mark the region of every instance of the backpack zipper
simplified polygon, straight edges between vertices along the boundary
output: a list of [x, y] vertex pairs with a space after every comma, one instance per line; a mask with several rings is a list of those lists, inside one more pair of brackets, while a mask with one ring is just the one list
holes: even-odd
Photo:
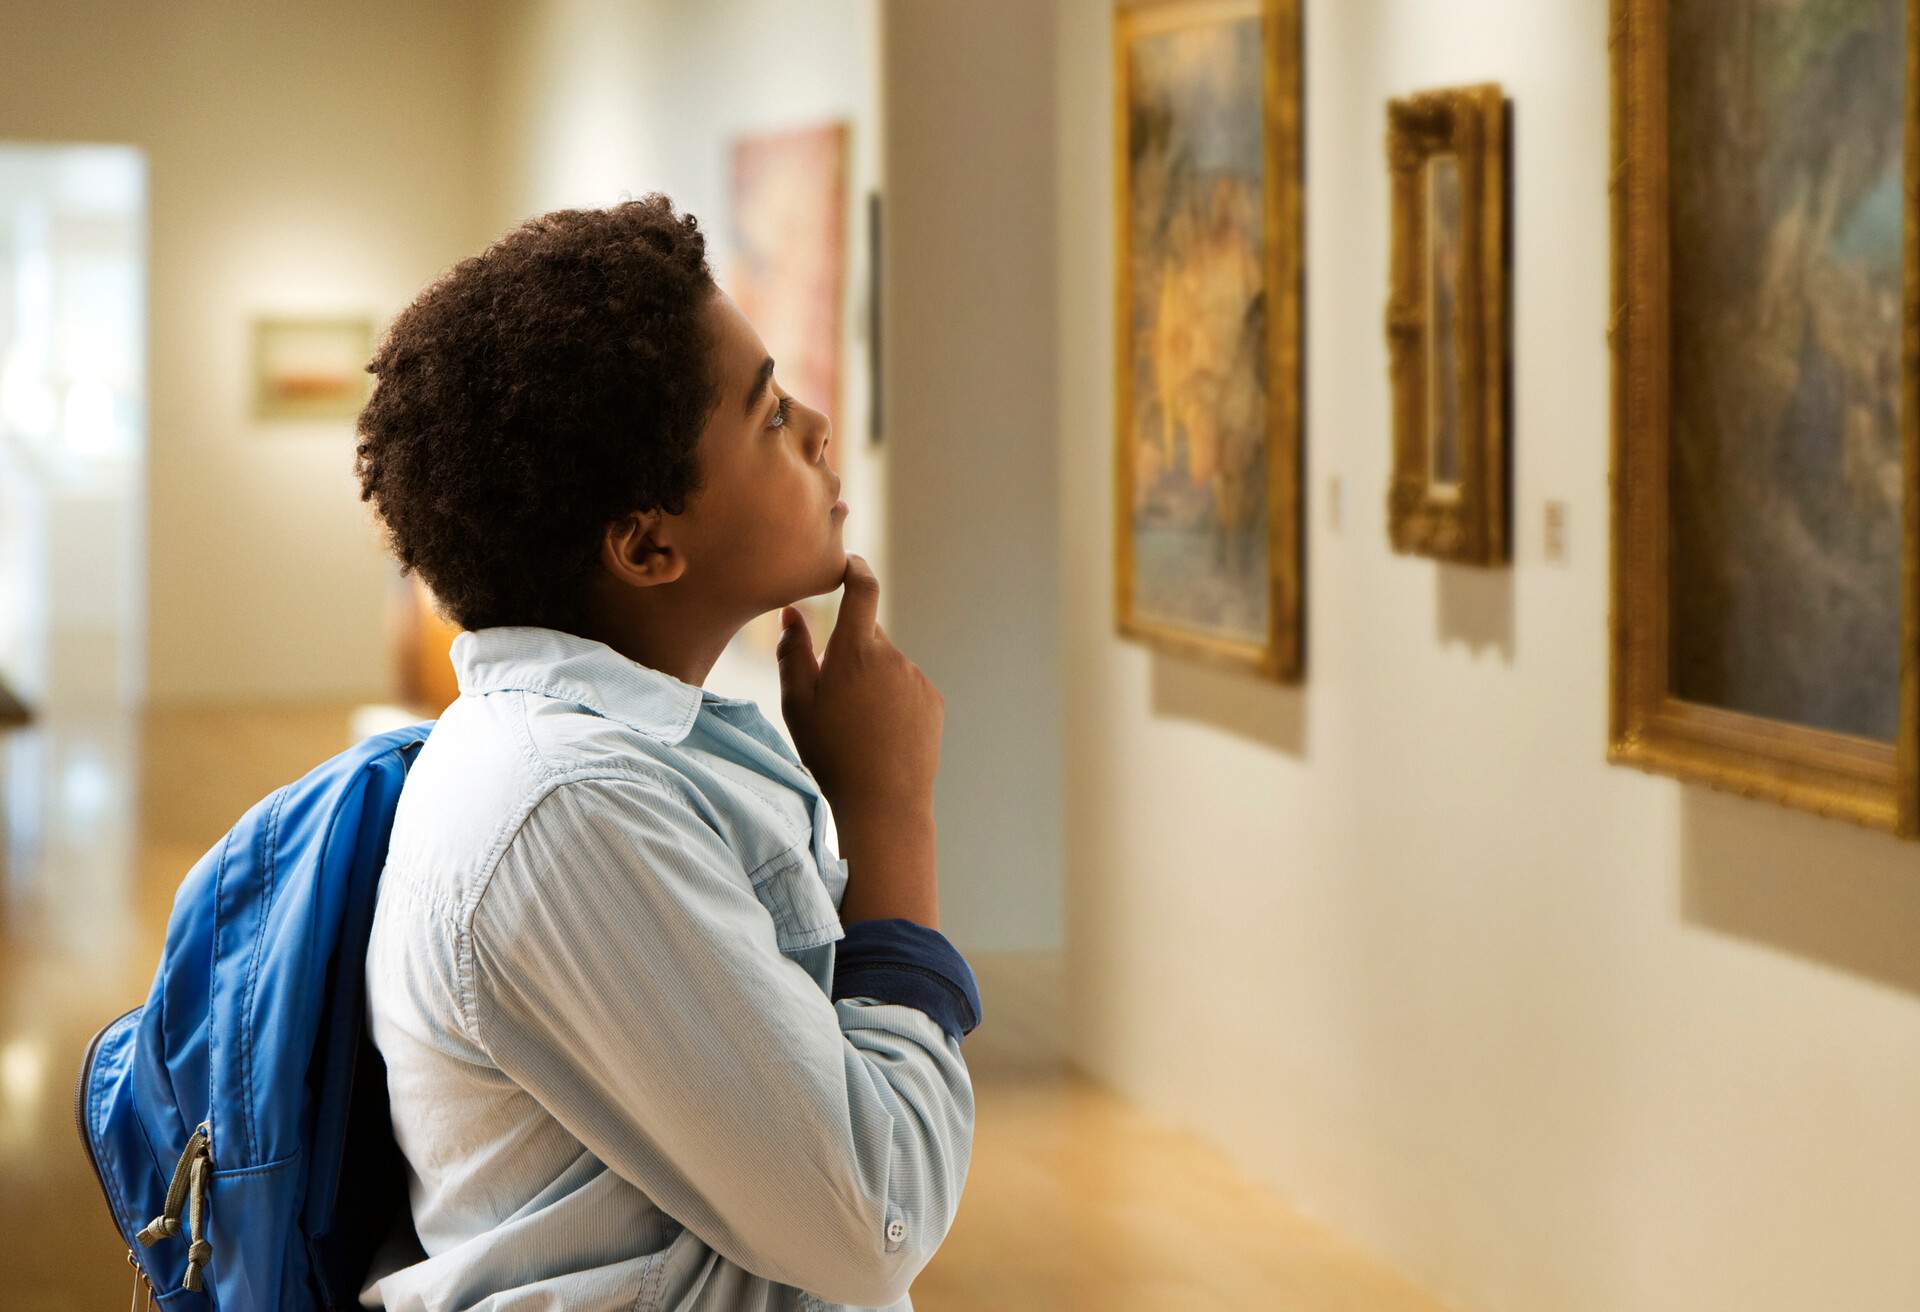
[[[74, 1119], [84, 1152], [114, 1219], [115, 1229], [124, 1237], [118, 1214], [114, 1207], [114, 1198], [105, 1181], [86, 1120], [86, 1101], [93, 1068], [101, 1041], [108, 1032], [143, 1008], [136, 1006], [119, 1015], [98, 1030], [89, 1042], [82, 1061], [74, 1098]], [[127, 1261], [147, 1287], [151, 1299], [152, 1283], [130, 1245], [127, 1250]]]

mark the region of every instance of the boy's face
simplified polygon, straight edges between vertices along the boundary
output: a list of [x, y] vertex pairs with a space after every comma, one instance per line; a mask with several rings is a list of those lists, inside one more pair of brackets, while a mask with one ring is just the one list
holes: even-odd
[[832, 431], [829, 417], [787, 393], [772, 372], [774, 363], [750, 322], [726, 293], [717, 291], [705, 308], [714, 346], [719, 399], [697, 444], [704, 486], [674, 523], [674, 542], [685, 557], [685, 578], [698, 579], [701, 593], [722, 608], [757, 615], [803, 598], [837, 588], [847, 565], [841, 531], [846, 509], [836, 506], [841, 480], [828, 456]]

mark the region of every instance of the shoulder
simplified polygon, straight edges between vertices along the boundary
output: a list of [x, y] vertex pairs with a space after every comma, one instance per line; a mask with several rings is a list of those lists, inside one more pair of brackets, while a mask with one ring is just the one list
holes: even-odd
[[512, 931], [528, 919], [561, 921], [602, 912], [630, 896], [637, 881], [684, 876], [695, 867], [732, 866], [734, 862], [699, 793], [673, 772], [648, 761], [579, 765], [545, 775], [500, 843], [488, 870], [470, 893], [464, 919], [468, 924], [486, 923], [493, 931]]
[[603, 828], [649, 817], [658, 825], [683, 827], [699, 820], [702, 800], [655, 742], [580, 707], [532, 692], [510, 690], [461, 697], [445, 709], [411, 768], [395, 814], [386, 866], [432, 901], [453, 911], [463, 922], [505, 858], [552, 840], [564, 844], [570, 830]]
[[549, 775], [590, 773], [599, 766], [614, 774], [637, 767], [673, 774], [676, 768], [677, 749], [623, 721], [564, 697], [536, 690], [522, 690], [511, 694], [517, 703], [517, 731], [535, 769]]

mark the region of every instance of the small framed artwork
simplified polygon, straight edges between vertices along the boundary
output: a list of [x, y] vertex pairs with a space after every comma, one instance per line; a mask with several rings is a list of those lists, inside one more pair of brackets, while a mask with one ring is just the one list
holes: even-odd
[[260, 317], [253, 322], [253, 410], [255, 418], [267, 420], [322, 420], [355, 418], [370, 396], [371, 376], [365, 371], [374, 349], [374, 324], [370, 317]]
[[1920, 90], [1920, 0], [1613, 0], [1613, 451], [1610, 759], [1908, 836], [1920, 835]]
[[1387, 151], [1391, 181], [1390, 291], [1386, 317], [1393, 413], [1393, 461], [1388, 503], [1391, 546], [1397, 551], [1476, 565], [1498, 565], [1508, 559], [1508, 371], [1507, 104], [1499, 86], [1491, 84], [1427, 92], [1388, 103]]
[[1116, 277], [1115, 585], [1117, 630], [1124, 637], [1282, 681], [1298, 681], [1303, 670], [1301, 506], [1301, 33], [1299, 0], [1179, 0], [1118, 10], [1115, 17]]

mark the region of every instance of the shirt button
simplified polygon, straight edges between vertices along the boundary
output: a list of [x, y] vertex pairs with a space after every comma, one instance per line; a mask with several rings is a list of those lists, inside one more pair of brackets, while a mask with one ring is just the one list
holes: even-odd
[[906, 1227], [902, 1221], [896, 1219], [889, 1222], [886, 1228], [886, 1236], [890, 1241], [899, 1242], [905, 1237]]

